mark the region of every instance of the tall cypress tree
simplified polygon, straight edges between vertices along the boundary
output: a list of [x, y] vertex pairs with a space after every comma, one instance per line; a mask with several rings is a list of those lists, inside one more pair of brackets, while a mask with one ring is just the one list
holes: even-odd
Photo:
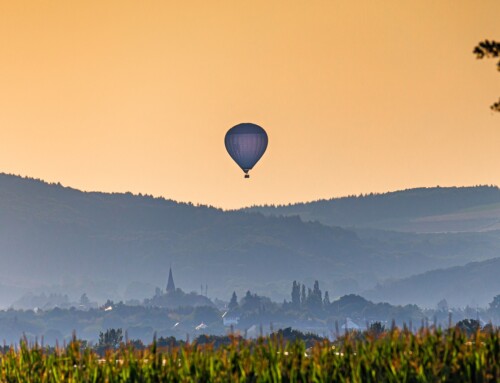
[[237, 296], [235, 292], [234, 290], [230, 301], [228, 306], [229, 310], [233, 310], [237, 308], [238, 307]]
[[305, 307], [307, 300], [306, 293], [306, 289], [305, 285], [302, 285], [301, 292], [301, 306]]
[[295, 281], [293, 281], [291, 297], [292, 299], [292, 303], [293, 307], [298, 308], [300, 307], [300, 284]]
[[317, 279], [314, 284], [313, 293], [315, 301], [318, 305], [319, 302], [319, 306], [321, 306], [322, 300], [322, 293], [319, 287], [319, 282]]

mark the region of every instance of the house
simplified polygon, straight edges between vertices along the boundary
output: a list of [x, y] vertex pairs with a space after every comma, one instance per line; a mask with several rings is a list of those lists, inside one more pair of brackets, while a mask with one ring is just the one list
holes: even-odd
[[227, 310], [222, 316], [223, 321], [223, 325], [227, 327], [233, 326], [237, 325], [240, 319], [240, 316], [236, 314], [230, 314]]
[[362, 328], [355, 323], [349, 318], [348, 319], [347, 317], [345, 322], [341, 327], [341, 329], [345, 331], [350, 331], [355, 330], [357, 331], [361, 329]]

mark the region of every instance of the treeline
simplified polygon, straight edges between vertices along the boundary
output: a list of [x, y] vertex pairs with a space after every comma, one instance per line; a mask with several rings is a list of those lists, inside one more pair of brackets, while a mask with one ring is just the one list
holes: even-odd
[[330, 300], [328, 291], [325, 291], [324, 297], [322, 296], [322, 292], [319, 287], [319, 281], [316, 280], [314, 283], [313, 289], [307, 287], [307, 295], [306, 292], [306, 288], [305, 284], [301, 284], [295, 281], [293, 281], [291, 296], [291, 307], [295, 309], [301, 309], [299, 308], [307, 309], [313, 311], [317, 311], [330, 306]]
[[[194, 338], [203, 335], [225, 335], [230, 328], [248, 337], [257, 337], [262, 333], [266, 334], [275, 329], [291, 327], [300, 331], [313, 333], [323, 336], [330, 336], [340, 330], [365, 329], [377, 322], [386, 327], [397, 325], [446, 327], [468, 318], [474, 318], [483, 326], [489, 322], [500, 323], [500, 295], [495, 296], [487, 308], [468, 307], [459, 309], [449, 307], [443, 299], [435, 310], [423, 309], [415, 305], [398, 306], [385, 303], [374, 303], [358, 295], [350, 294], [331, 301], [328, 292], [322, 292], [319, 282], [315, 281], [312, 288], [293, 280], [289, 299], [280, 303], [248, 291], [240, 300], [234, 291], [228, 304], [218, 301], [216, 305], [206, 298], [195, 294], [185, 294], [180, 290], [167, 294], [159, 294], [139, 305], [129, 305], [109, 300], [96, 309], [85, 294], [81, 297], [78, 307], [29, 310], [12, 310], [0, 311], [0, 338], [9, 343], [15, 342], [23, 335], [31, 341], [43, 338], [47, 344], [71, 340], [71, 334], [75, 331], [83, 338], [93, 342], [98, 342], [97, 334], [110, 328], [123, 329], [129, 338], [149, 342], [156, 333], [159, 337]], [[175, 307], [169, 305], [176, 302]], [[169, 296], [174, 300], [170, 303]]]
[[450, 325], [450, 320], [455, 323], [468, 318], [476, 318], [484, 324], [489, 322], [500, 323], [500, 294], [493, 297], [487, 308], [482, 308], [466, 306], [462, 308], [450, 307], [445, 300], [441, 300], [435, 309], [423, 309], [414, 304], [400, 305], [393, 305], [383, 302], [375, 303], [355, 294], [345, 295], [335, 300], [330, 301], [329, 291], [322, 292], [318, 281], [314, 282], [312, 288], [293, 280], [290, 296], [292, 300], [286, 300], [282, 303], [273, 302], [268, 298], [247, 291], [242, 299], [238, 301], [236, 293], [232, 294], [228, 307], [230, 315], [238, 315], [240, 319], [240, 326], [244, 327], [257, 323], [271, 323], [284, 324], [291, 323], [298, 329], [312, 329], [319, 333], [328, 328], [330, 332], [337, 324], [343, 325], [348, 317], [351, 321], [351, 325], [364, 328], [371, 323], [378, 322], [389, 324], [393, 321], [400, 326], [407, 325], [411, 323], [415, 326], [423, 325], [429, 323], [438, 326], [446, 327]]
[[364, 194], [285, 205], [274, 205], [254, 206], [245, 210], [250, 211], [257, 211], [266, 214], [281, 215], [298, 215], [307, 220], [315, 220], [330, 225], [349, 226], [353, 225], [366, 226], [370, 223], [392, 219], [399, 219], [444, 214], [477, 206], [498, 203], [500, 202], [500, 189], [496, 186], [481, 185], [470, 187], [439, 187], [407, 189], [393, 192]]

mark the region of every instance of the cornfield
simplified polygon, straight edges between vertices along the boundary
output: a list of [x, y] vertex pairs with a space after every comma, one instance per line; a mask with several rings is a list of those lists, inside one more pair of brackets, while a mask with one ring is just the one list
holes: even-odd
[[32, 345], [23, 342], [16, 348], [12, 347], [0, 356], [0, 373], [2, 382], [500, 382], [500, 342], [498, 329], [487, 333], [481, 332], [469, 336], [457, 330], [432, 330], [422, 329], [417, 334], [406, 330], [394, 329], [385, 333], [372, 336], [368, 333], [347, 334], [335, 342], [318, 343], [309, 349], [302, 342], [287, 342], [276, 337], [269, 337], [251, 341], [234, 337], [231, 344], [215, 348], [210, 345], [201, 346], [194, 343], [176, 347], [160, 348], [154, 343], [144, 351], [134, 350], [132, 346], [125, 344], [118, 350], [108, 351], [105, 356], [100, 356], [89, 348], [85, 348], [75, 339], [65, 347], [49, 350], [36, 344]]

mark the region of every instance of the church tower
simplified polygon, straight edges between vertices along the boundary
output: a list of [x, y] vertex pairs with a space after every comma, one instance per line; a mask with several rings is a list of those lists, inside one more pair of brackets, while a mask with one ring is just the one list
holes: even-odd
[[172, 273], [172, 268], [170, 267], [168, 279], [166, 291], [168, 293], [175, 292], [175, 286]]

